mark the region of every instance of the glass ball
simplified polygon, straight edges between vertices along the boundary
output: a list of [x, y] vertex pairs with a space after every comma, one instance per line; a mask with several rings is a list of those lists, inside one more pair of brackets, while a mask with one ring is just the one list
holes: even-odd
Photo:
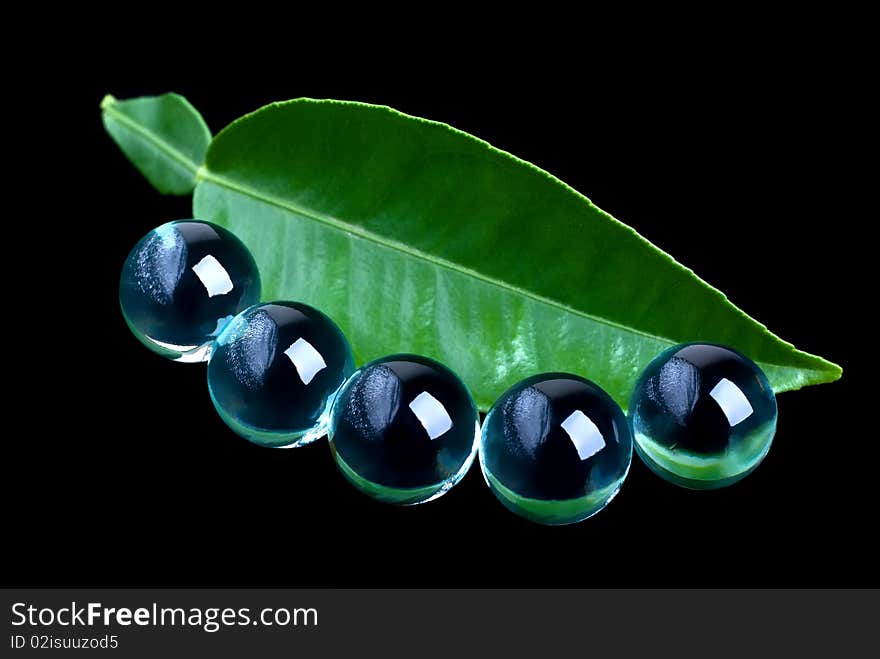
[[136, 337], [153, 352], [179, 362], [199, 362], [207, 360], [213, 340], [237, 313], [259, 301], [261, 290], [260, 274], [252, 255], [240, 240], [224, 228], [199, 220], [181, 220], [167, 223], [151, 231], [135, 245], [124, 263], [120, 281], [119, 295], [122, 312], [127, 324]]
[[466, 473], [475, 455], [479, 430], [478, 411], [468, 389], [454, 373], [434, 360], [412, 354], [401, 354], [378, 359], [360, 368], [343, 386], [333, 406], [329, 434], [331, 450], [337, 465], [348, 481], [365, 494], [381, 501], [396, 504], [417, 504], [437, 498], [453, 487]]
[[637, 453], [650, 469], [668, 481], [693, 489], [710, 489], [724, 487], [739, 480], [755, 469], [768, 452], [776, 429], [777, 409], [774, 393], [764, 373], [753, 361], [732, 349], [718, 345], [689, 342], [664, 351], [649, 364], [636, 383], [631, 399], [629, 409]]
[[509, 388], [493, 405], [484, 420], [480, 446], [480, 461], [485, 480], [498, 500], [511, 511], [529, 520], [543, 524], [560, 525], [582, 521], [604, 508], [618, 492], [628, 472], [632, 454], [632, 439], [626, 418], [619, 406], [597, 385], [579, 376], [563, 373], [548, 373], [530, 377]]
[[207, 371], [208, 386], [212, 400], [220, 416], [231, 429], [247, 440], [268, 447], [296, 447], [318, 439], [326, 433], [333, 396], [354, 370], [352, 350], [342, 332], [326, 315], [307, 305], [295, 302], [276, 301], [252, 306], [236, 316], [220, 334], [212, 351]]

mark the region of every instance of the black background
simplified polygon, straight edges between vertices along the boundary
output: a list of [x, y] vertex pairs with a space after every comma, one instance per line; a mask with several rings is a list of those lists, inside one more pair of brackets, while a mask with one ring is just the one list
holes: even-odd
[[[516, 38], [466, 53], [458, 40], [382, 47], [367, 42], [346, 49], [325, 34], [336, 57], [325, 57], [293, 40], [271, 57], [271, 69], [220, 61], [209, 42], [191, 42], [167, 62], [117, 36], [92, 58], [61, 49], [52, 77], [38, 78], [25, 113], [44, 119], [39, 135], [19, 135], [31, 144], [22, 188], [8, 194], [31, 194], [29, 210], [12, 223], [38, 254], [22, 283], [31, 296], [12, 315], [18, 391], [5, 415], [24, 423], [7, 442], [3, 510], [9, 575], [27, 585], [176, 586], [321, 586], [862, 585], [879, 583], [870, 533], [877, 520], [872, 457], [877, 441], [869, 409], [858, 403], [873, 357], [856, 330], [876, 296], [855, 278], [867, 252], [856, 231], [869, 217], [852, 203], [868, 179], [852, 161], [863, 149], [856, 122], [858, 81], [848, 75], [847, 59], [814, 42], [789, 43], [750, 33], [711, 49], [712, 37], [690, 47], [658, 46], [623, 64], [624, 44], [615, 50], [587, 49], [578, 42], [563, 51], [539, 50]], [[102, 129], [98, 105], [105, 92], [122, 98], [177, 90], [200, 110], [214, 133], [235, 118], [271, 101], [304, 96], [362, 100], [449, 123], [549, 170], [687, 265], [786, 340], [844, 366], [842, 381], [779, 396], [779, 432], [766, 462], [742, 483], [716, 492], [688, 492], [656, 478], [637, 459], [619, 496], [599, 516], [575, 526], [541, 527], [512, 516], [491, 496], [476, 465], [459, 485], [436, 502], [407, 509], [381, 505], [357, 493], [338, 474], [324, 441], [290, 452], [261, 449], [234, 436], [219, 420], [208, 397], [203, 366], [174, 364], [148, 352], [128, 333], [117, 306], [118, 275], [128, 250], [158, 223], [190, 216], [190, 198], [161, 197], [128, 163]]]

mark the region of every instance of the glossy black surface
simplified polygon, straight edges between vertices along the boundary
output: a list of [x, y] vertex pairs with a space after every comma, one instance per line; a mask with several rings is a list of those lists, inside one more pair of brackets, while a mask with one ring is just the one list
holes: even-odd
[[[379, 485], [397, 488], [416, 488], [439, 484], [456, 477], [474, 451], [477, 411], [469, 393], [458, 377], [443, 365], [424, 357], [413, 355], [394, 355], [377, 360], [361, 368], [341, 390], [333, 408], [330, 437], [336, 452], [358, 476]], [[429, 394], [444, 410], [451, 425], [445, 432], [432, 438], [426, 424], [434, 426], [435, 432], [444, 428], [444, 419], [425, 417], [419, 418], [412, 407], [417, 399]], [[434, 404], [430, 402], [428, 408], [429, 415]]]
[[[212, 340], [232, 317], [247, 307], [259, 301], [261, 285], [259, 272], [251, 254], [237, 237], [222, 227], [198, 220], [180, 220], [162, 225], [143, 237], [130, 252], [124, 264], [120, 279], [119, 296], [123, 312], [131, 328], [148, 345], [154, 340], [173, 347], [190, 348], [200, 346]], [[208, 264], [215, 281], [211, 281], [198, 264]]]
[[[630, 406], [636, 430], [667, 448], [680, 448], [696, 454], [721, 454], [755, 430], [776, 417], [777, 409], [774, 393], [766, 377], [752, 360], [727, 347], [710, 344], [688, 344], [668, 349], [649, 364], [635, 386]], [[746, 406], [742, 411], [733, 409], [726, 412], [713, 392], [723, 380], [729, 383], [745, 402], [733, 401], [726, 403], [729, 407]], [[734, 420], [745, 417], [732, 425], [728, 416], [736, 412]]]
[[[285, 443], [284, 436], [307, 432], [321, 422], [331, 397], [354, 370], [351, 350], [341, 330], [323, 313], [303, 303], [281, 301], [255, 305], [236, 317], [218, 338], [208, 365], [208, 382], [215, 405], [231, 426], [257, 443]], [[268, 433], [278, 433], [275, 439]]]
[[660, 476], [682, 486], [699, 489], [712, 489], [732, 484], [753, 471], [767, 455], [776, 431], [777, 405], [773, 390], [765, 374], [751, 359], [732, 349], [714, 344], [692, 343], [675, 346], [663, 352], [647, 366], [634, 387], [629, 408], [637, 451], [647, 466]]
[[[583, 497], [618, 483], [625, 475], [631, 459], [632, 443], [625, 417], [617, 404], [597, 385], [579, 376], [562, 373], [548, 373], [527, 378], [506, 391], [493, 406], [484, 423], [481, 446], [483, 464], [500, 483], [522, 497], [543, 500], [562, 500]], [[595, 426], [587, 433], [578, 431], [586, 421], [572, 427], [567, 420], [576, 418], [587, 419]]]

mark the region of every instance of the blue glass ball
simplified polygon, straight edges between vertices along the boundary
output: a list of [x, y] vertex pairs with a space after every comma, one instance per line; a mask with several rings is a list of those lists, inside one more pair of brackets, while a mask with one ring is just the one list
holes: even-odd
[[239, 435], [257, 444], [272, 447], [296, 447], [315, 440], [326, 434], [332, 398], [354, 370], [353, 355], [346, 338], [330, 318], [310, 306], [295, 302], [278, 301], [255, 305], [238, 314], [220, 334], [212, 351], [207, 371], [208, 386], [213, 403], [224, 422]]
[[443, 495], [462, 478], [472, 463], [477, 447], [479, 428], [477, 408], [466, 386], [451, 370], [429, 358], [408, 354], [399, 354], [378, 359], [360, 368], [345, 384], [339, 393], [333, 407], [329, 434], [331, 450], [341, 473], [360, 491], [380, 501], [397, 504], [417, 504]]
[[560, 525], [582, 521], [604, 508], [618, 492], [628, 472], [632, 454], [632, 439], [626, 418], [619, 406], [597, 385], [579, 376], [563, 373], [548, 373], [530, 377], [509, 388], [493, 405], [484, 420], [480, 446], [480, 462], [486, 482], [498, 500], [511, 511], [529, 520], [543, 524]]
[[729, 485], [741, 479], [757, 467], [769, 451], [776, 430], [777, 408], [774, 393], [764, 373], [752, 360], [725, 346], [701, 343], [690, 343], [676, 346], [664, 351], [647, 366], [635, 385], [629, 408], [637, 453], [649, 468], [668, 481], [693, 489], [712, 489]]
[[261, 290], [260, 274], [252, 255], [238, 238], [222, 227], [198, 220], [181, 220], [167, 223], [150, 232], [136, 244], [125, 261], [120, 279], [119, 296], [123, 316], [134, 335], [153, 352], [179, 362], [201, 362], [207, 359], [214, 339], [232, 317], [247, 307], [259, 301]]

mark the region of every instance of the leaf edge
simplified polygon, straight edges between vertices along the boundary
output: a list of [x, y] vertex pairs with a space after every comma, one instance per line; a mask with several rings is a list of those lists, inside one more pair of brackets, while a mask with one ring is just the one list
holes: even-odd
[[[806, 374], [799, 382], [786, 383], [774, 388], [775, 393], [798, 390], [806, 386], [829, 383], [839, 380], [843, 372], [841, 366], [822, 357], [799, 349], [770, 330], [767, 326], [748, 314], [728, 298], [726, 294], [699, 276], [694, 270], [678, 261], [670, 254], [647, 239], [631, 227], [596, 205], [587, 197], [548, 171], [476, 136], [443, 122], [409, 114], [386, 105], [338, 99], [315, 99], [308, 96], [271, 102], [234, 120], [215, 135], [208, 145], [204, 164], [196, 174], [195, 188], [204, 180], [236, 189], [241, 187], [229, 182], [223, 175], [211, 172], [211, 157], [216, 145], [227, 134], [261, 114], [297, 104], [338, 105], [367, 108], [372, 111], [378, 111], [452, 132], [544, 177], [567, 194], [573, 195], [581, 202], [621, 227], [644, 246], [658, 254], [665, 262], [693, 279], [723, 305], [744, 319], [758, 331], [800, 360], [801, 364], [781, 364], [766, 360], [760, 362], [784, 369], [795, 369]], [[573, 308], [566, 303], [529, 292], [432, 255], [428, 255], [409, 246], [405, 252], [431, 262], [448, 267], [455, 271], [501, 286], [510, 291], [588, 318], [673, 345], [682, 342], [666, 337], [658, 336]], [[337, 223], [343, 225], [345, 230], [367, 239], [375, 240], [371, 233], [359, 227], [337, 219]], [[375, 241], [394, 249], [393, 241]], [[269, 204], [273, 200], [258, 197]]]

